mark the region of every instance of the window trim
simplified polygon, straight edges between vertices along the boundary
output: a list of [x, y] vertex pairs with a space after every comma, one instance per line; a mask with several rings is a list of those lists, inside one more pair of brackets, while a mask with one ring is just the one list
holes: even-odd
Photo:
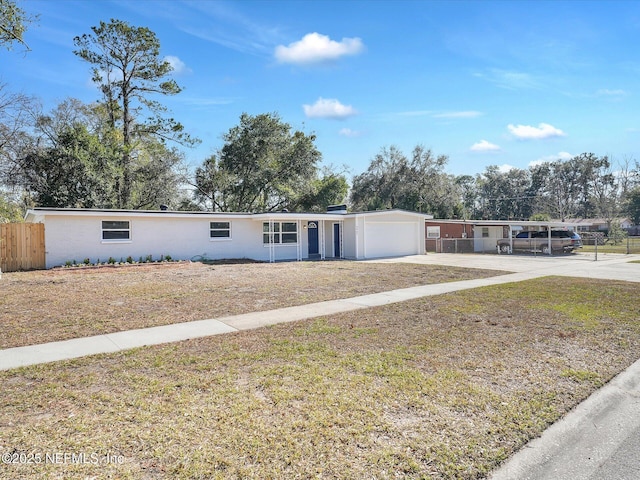
[[[209, 221], [209, 241], [228, 241], [232, 240], [232, 221]], [[213, 236], [211, 235], [213, 231], [220, 232], [228, 232], [228, 236]], [[226, 223], [229, 226], [226, 228], [213, 228], [213, 224], [216, 224]]]
[[[295, 246], [299, 245], [300, 236], [299, 235], [298, 222], [294, 221], [264, 221], [262, 229], [262, 240], [263, 246], [268, 247], [272, 245], [275, 246]], [[290, 237], [295, 236], [295, 241], [283, 241], [285, 237], [292, 238]], [[283, 225], [291, 225], [294, 227], [293, 231], [286, 228]], [[270, 229], [273, 224], [273, 231]]]
[[439, 239], [441, 235], [441, 231], [440, 226], [427, 226], [427, 239]]
[[[130, 220], [101, 220], [101, 243], [132, 243], [132, 228]], [[105, 238], [105, 232], [127, 232], [128, 235], [127, 238]], [[128, 228], [105, 228], [104, 224], [107, 222], [118, 223], [126, 223]]]

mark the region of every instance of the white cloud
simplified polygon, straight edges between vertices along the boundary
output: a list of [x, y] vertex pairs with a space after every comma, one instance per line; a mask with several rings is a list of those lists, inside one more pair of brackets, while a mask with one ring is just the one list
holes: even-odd
[[516, 167], [513, 166], [508, 164], [504, 164], [500, 166], [498, 166], [498, 168], [499, 172], [503, 173], [507, 173], [512, 170], [516, 168]]
[[178, 74], [183, 73], [190, 73], [191, 71], [182, 60], [175, 56], [164, 56], [164, 60], [170, 64], [173, 69], [173, 72]]
[[432, 115], [433, 113], [432, 111], [428, 110], [418, 110], [414, 111], [410, 111], [398, 112], [397, 115], [402, 116], [423, 116]]
[[511, 90], [532, 89], [538, 89], [541, 87], [541, 83], [538, 79], [527, 73], [495, 69], [491, 69], [485, 73], [477, 73], [473, 75], [476, 77], [481, 78], [493, 83], [499, 87]]
[[525, 125], [519, 125], [515, 126], [509, 123], [508, 127], [509, 131], [516, 137], [520, 139], [543, 139], [555, 137], [566, 136], [566, 134], [561, 130], [549, 124], [541, 123], [537, 127]]
[[433, 118], [475, 118], [483, 115], [482, 112], [476, 111], [461, 111], [457, 112], [446, 112], [433, 115]]
[[545, 163], [554, 162], [558, 160], [564, 161], [569, 160], [575, 156], [567, 152], [558, 152], [560, 153], [545, 156], [531, 162], [530, 162], [528, 166], [531, 167], [537, 166]]
[[305, 115], [309, 118], [320, 118], [343, 119], [357, 114], [357, 111], [351, 105], [343, 105], [336, 99], [328, 99], [320, 98], [312, 105], [303, 104]]
[[601, 89], [597, 91], [597, 95], [601, 96], [618, 97], [622, 97], [627, 95], [627, 92], [621, 89], [614, 90], [606, 89]]
[[188, 105], [199, 107], [215, 106], [220, 105], [228, 105], [233, 103], [238, 100], [230, 97], [195, 97], [185, 96], [181, 98], [181, 101]]
[[350, 129], [351, 128], [343, 128], [338, 132], [340, 136], [351, 137], [358, 137], [362, 135], [362, 132]]
[[470, 151], [479, 152], [497, 152], [501, 150], [500, 146], [491, 143], [485, 140], [481, 140], [481, 141], [474, 144], [470, 147]]
[[274, 54], [277, 60], [282, 63], [307, 64], [318, 63], [335, 60], [346, 55], [354, 55], [364, 51], [364, 45], [360, 38], [344, 38], [339, 42], [332, 40], [327, 36], [315, 32], [305, 35], [301, 40], [292, 43], [287, 46], [280, 45], [276, 47]]

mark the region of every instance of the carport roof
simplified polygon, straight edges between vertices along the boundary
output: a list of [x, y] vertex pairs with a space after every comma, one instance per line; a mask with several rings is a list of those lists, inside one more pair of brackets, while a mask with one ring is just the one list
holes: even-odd
[[528, 221], [506, 220], [465, 220], [443, 219], [426, 220], [431, 223], [439, 223], [462, 224], [460, 225], [468, 224], [480, 226], [508, 226], [512, 228], [516, 226], [527, 227], [565, 228], [589, 225], [582, 222], [543, 221]]

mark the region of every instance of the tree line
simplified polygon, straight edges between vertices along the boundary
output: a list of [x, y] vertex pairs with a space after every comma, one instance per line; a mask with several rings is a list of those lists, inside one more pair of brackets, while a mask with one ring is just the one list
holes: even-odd
[[[632, 158], [615, 164], [608, 158], [586, 152], [567, 161], [548, 162], [525, 169], [502, 170], [495, 165], [476, 175], [451, 175], [445, 170], [449, 159], [418, 144], [408, 156], [395, 146], [384, 147], [372, 158], [366, 171], [347, 180], [346, 171], [322, 166], [322, 156], [315, 144], [316, 136], [293, 128], [275, 112], [255, 115], [241, 114], [238, 123], [222, 135], [223, 145], [194, 169], [186, 168], [182, 147], [192, 147], [200, 141], [190, 136], [156, 98], [180, 94], [181, 88], [171, 77], [172, 66], [160, 57], [160, 41], [151, 30], [114, 19], [90, 28], [92, 32], [74, 37], [75, 55], [88, 64], [101, 96], [89, 105], [71, 97], [46, 113], [35, 98], [11, 92], [9, 86], [0, 84], [0, 221], [20, 221], [25, 209], [34, 206], [91, 208], [158, 209], [162, 203], [176, 210], [194, 210], [252, 212], [281, 210], [298, 211], [324, 211], [328, 205], [347, 202], [353, 210], [404, 209], [433, 214], [436, 218], [505, 219], [600, 217], [611, 219], [624, 214], [640, 224], [640, 165]], [[25, 46], [22, 36], [31, 19], [10, 0], [0, 0], [0, 46], [9, 50], [16, 44]]]

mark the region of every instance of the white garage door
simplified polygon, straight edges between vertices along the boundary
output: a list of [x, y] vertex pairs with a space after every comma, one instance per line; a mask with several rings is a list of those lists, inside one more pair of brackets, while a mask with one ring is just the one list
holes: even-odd
[[399, 223], [401, 222], [389, 222], [387, 223], [367, 221], [365, 225], [365, 258], [371, 258], [420, 254], [418, 231], [419, 223], [415, 222]]

